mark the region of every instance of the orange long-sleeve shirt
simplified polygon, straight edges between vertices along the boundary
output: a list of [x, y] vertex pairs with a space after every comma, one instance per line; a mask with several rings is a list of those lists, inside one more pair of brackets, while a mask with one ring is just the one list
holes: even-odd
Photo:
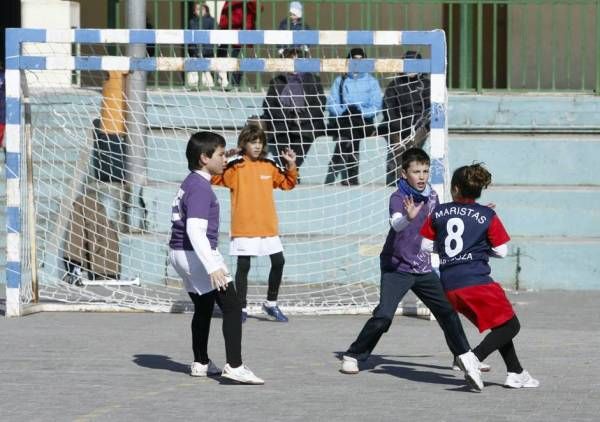
[[230, 162], [222, 175], [212, 177], [211, 184], [228, 187], [231, 192], [231, 237], [269, 237], [278, 235], [278, 221], [273, 194], [273, 190], [277, 188], [288, 190], [294, 188], [297, 182], [297, 169], [290, 171], [286, 170], [282, 172], [272, 161], [265, 159], [251, 161], [244, 156]]

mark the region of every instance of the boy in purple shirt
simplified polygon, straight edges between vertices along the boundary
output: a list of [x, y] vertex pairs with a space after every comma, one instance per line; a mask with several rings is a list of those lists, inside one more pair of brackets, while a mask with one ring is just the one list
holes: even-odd
[[422, 236], [418, 233], [426, 218], [438, 203], [438, 196], [428, 183], [430, 162], [428, 155], [420, 148], [411, 148], [404, 153], [401, 172], [402, 177], [398, 182], [398, 189], [391, 195], [389, 210], [391, 227], [380, 255], [381, 280], [380, 285], [380, 302], [356, 339], [343, 356], [341, 373], [354, 374], [359, 373], [358, 362], [367, 359], [383, 334], [388, 331], [399, 303], [410, 288], [428, 308], [436, 318], [445, 335], [449, 348], [458, 359], [461, 368], [465, 373], [465, 379], [474, 390], [481, 391], [483, 387], [479, 366], [479, 362], [471, 351], [458, 316], [446, 298], [437, 274], [432, 270], [430, 254], [421, 250]]
[[190, 375], [200, 377], [221, 374], [221, 370], [208, 358], [207, 347], [212, 315], [215, 301], [221, 309], [223, 316], [222, 320], [227, 362], [222, 372], [222, 376], [244, 384], [263, 384], [264, 382], [242, 363], [241, 352], [241, 306], [222, 256], [217, 249], [219, 228], [219, 204], [210, 184], [211, 176], [222, 174], [225, 166], [225, 141], [222, 136], [209, 132], [199, 132], [192, 135], [187, 145], [186, 152], [190, 173], [183, 182], [172, 205], [171, 219], [172, 223], [169, 257], [170, 263], [183, 280], [184, 286], [194, 304], [194, 313], [191, 326], [194, 357], [194, 361], [190, 368]]

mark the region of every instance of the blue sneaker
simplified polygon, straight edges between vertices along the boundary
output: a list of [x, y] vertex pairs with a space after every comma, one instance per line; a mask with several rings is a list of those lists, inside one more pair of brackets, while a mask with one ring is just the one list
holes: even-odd
[[272, 307], [269, 307], [264, 304], [263, 303], [262, 308], [263, 312], [269, 316], [271, 318], [278, 322], [288, 322], [288, 319], [283, 313], [277, 305]]
[[241, 313], [241, 320], [242, 324], [245, 323], [248, 317], [248, 313], [247, 312], [242, 310]]

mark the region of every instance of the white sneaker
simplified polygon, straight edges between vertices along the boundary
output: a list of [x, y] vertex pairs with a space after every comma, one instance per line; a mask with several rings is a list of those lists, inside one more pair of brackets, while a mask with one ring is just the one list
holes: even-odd
[[540, 385], [539, 381], [531, 377], [531, 375], [524, 369], [520, 374], [514, 373], [509, 372], [505, 381], [504, 386], [510, 388], [535, 388]]
[[199, 362], [193, 362], [190, 367], [190, 375], [194, 377], [202, 377], [213, 376], [221, 374], [221, 369], [216, 366], [213, 362], [209, 360], [208, 364], [202, 364]]
[[249, 368], [244, 365], [242, 365], [236, 368], [233, 368], [227, 363], [223, 369], [222, 376], [229, 379], [245, 384], [250, 384], [259, 385], [264, 384], [264, 380], [256, 376]]
[[458, 362], [460, 367], [465, 374], [465, 379], [471, 388], [479, 392], [483, 390], [484, 385], [481, 377], [481, 373], [479, 367], [480, 363], [478, 359], [471, 350], [470, 351], [458, 356]]
[[354, 358], [349, 356], [344, 355], [342, 359], [342, 365], [340, 371], [341, 372], [345, 374], [358, 374], [359, 372], [358, 363], [357, 359]]
[[[480, 362], [479, 366], [479, 370], [482, 372], [488, 372], [492, 369], [490, 365], [483, 362]], [[457, 371], [461, 371], [460, 365], [459, 365], [457, 356], [456, 358], [455, 356], [452, 366], [452, 370]]]

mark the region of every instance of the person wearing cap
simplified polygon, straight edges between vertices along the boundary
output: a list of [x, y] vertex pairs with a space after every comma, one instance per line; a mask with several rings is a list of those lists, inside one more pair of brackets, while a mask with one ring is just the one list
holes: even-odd
[[[399, 73], [389, 83], [385, 91], [383, 101], [383, 119], [378, 128], [378, 134], [387, 138], [388, 144], [388, 151], [386, 167], [386, 185], [395, 186], [400, 175], [402, 156], [407, 149], [414, 147], [422, 147], [429, 133], [430, 127], [430, 81], [426, 73]], [[422, 59], [421, 54], [416, 51], [408, 51], [403, 55], [403, 59]]]
[[[372, 135], [375, 130], [374, 121], [377, 114], [381, 110], [382, 98], [381, 88], [376, 78], [369, 73], [353, 72], [336, 77], [333, 83], [327, 101], [327, 109], [329, 113], [328, 133], [334, 138], [335, 148], [329, 164], [325, 184], [333, 184], [339, 174], [342, 185], [359, 185], [359, 156], [360, 140]], [[348, 59], [362, 59], [367, 57], [362, 48], [353, 48], [348, 55]]]
[[[289, 15], [283, 19], [281, 21], [278, 28], [280, 30], [311, 30], [310, 26], [306, 24], [303, 19], [303, 6], [299, 1], [294, 1], [290, 3], [289, 11]], [[305, 45], [294, 44], [289, 46], [281, 45], [278, 46], [278, 52], [282, 57], [286, 47], [292, 47], [301, 49], [303, 54], [308, 53], [308, 47]]]
[[[312, 73], [290, 72], [283, 74], [279, 74], [270, 81], [268, 90], [263, 103], [263, 114], [261, 118], [266, 124], [266, 131], [268, 138], [269, 150], [277, 162], [281, 164], [279, 158], [282, 152], [290, 148], [296, 153], [296, 163], [297, 167], [301, 166], [315, 138], [325, 135], [324, 109], [326, 98], [319, 76]], [[283, 58], [294, 59], [302, 55], [302, 51], [294, 47], [284, 49]]]

